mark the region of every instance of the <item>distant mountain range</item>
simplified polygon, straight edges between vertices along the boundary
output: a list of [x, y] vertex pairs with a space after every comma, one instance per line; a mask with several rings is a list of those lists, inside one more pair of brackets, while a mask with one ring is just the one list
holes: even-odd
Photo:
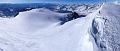
[[88, 13], [93, 11], [99, 8], [100, 4], [93, 4], [89, 5], [85, 4], [58, 4], [44, 3], [31, 3], [17, 4], [9, 4], [11, 3], [7, 4], [4, 3], [0, 4], [0, 17], [14, 17], [18, 15], [20, 11], [21, 12], [26, 11], [38, 8], [46, 8], [56, 12], [65, 13], [71, 13], [73, 11], [77, 11], [75, 12], [80, 11], [82, 14], [83, 12], [83, 11]]

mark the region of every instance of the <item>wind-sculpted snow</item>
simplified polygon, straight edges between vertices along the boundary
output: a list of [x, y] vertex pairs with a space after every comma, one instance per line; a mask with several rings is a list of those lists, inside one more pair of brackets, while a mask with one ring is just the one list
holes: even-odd
[[[101, 37], [103, 36], [103, 28], [105, 20], [103, 18], [99, 17], [98, 17], [94, 19], [93, 19], [92, 23], [92, 27], [90, 31], [91, 32], [96, 44], [100, 51], [103, 51], [101, 50], [107, 48], [106, 47], [104, 43], [104, 41]], [[102, 48], [103, 49], [101, 49], [101, 48]]]
[[120, 5], [116, 5], [112, 4], [114, 5], [109, 4], [107, 5], [105, 5], [101, 11], [102, 14], [103, 12], [102, 16], [105, 16], [103, 17], [107, 19], [105, 23], [104, 32], [103, 37], [106, 41], [106, 42], [107, 46], [106, 44], [107, 48], [107, 51], [119, 51], [120, 49], [120, 44], [119, 46], [120, 42]]
[[[120, 14], [120, 5], [112, 4], [103, 4], [97, 11], [95, 8], [94, 12], [87, 14], [86, 13], [85, 16], [86, 17], [77, 17], [76, 19], [72, 19], [68, 21], [68, 13], [61, 13], [55, 12], [45, 8], [35, 9], [29, 11], [21, 12], [16, 17], [12, 18], [0, 18], [0, 51], [119, 51], [120, 49], [120, 29], [119, 31], [120, 25], [120, 18], [119, 20]], [[64, 22], [64, 24], [60, 24], [63, 22]], [[85, 15], [83, 14], [80, 15]]]
[[[16, 33], [17, 31], [22, 32], [26, 32], [24, 33], [29, 32], [37, 31], [35, 30], [39, 28], [38, 27], [42, 29], [43, 28], [45, 28], [53, 24], [59, 23], [61, 22], [57, 19], [60, 17], [64, 17], [65, 14], [61, 14], [50, 11], [46, 9], [38, 9], [40, 10], [35, 9], [35, 10], [28, 11], [26, 12], [22, 12], [17, 16], [14, 18], [9, 19], [5, 19], [1, 20], [4, 22], [0, 23], [6, 26], [3, 26], [13, 31], [13, 29]], [[5, 21], [6, 20], [8, 21]], [[7, 23], [4, 23], [5, 22]]]
[[[120, 17], [119, 19], [120, 15], [120, 5], [112, 4], [104, 4], [100, 10], [99, 11], [96, 17], [94, 18], [96, 19], [93, 19], [91, 32], [93, 37], [94, 37], [94, 39], [100, 51], [119, 51], [120, 49], [120, 44], [119, 46], [120, 42], [120, 29], [119, 31], [120, 27]], [[103, 21], [100, 21], [101, 20]]]
[[91, 18], [85, 17], [84, 17], [76, 19], [70, 21], [65, 23], [66, 24], [60, 25], [60, 21], [61, 22], [58, 18], [66, 17], [64, 16], [67, 14], [57, 13], [44, 8], [45, 9], [41, 8], [42, 9], [35, 9], [30, 11], [22, 12], [19, 15], [14, 18], [0, 18], [0, 50], [3, 51], [93, 51], [93, 45], [90, 39], [90, 36], [88, 32], [89, 25], [90, 23], [88, 22], [92, 22], [92, 18], [90, 21], [89, 19]]

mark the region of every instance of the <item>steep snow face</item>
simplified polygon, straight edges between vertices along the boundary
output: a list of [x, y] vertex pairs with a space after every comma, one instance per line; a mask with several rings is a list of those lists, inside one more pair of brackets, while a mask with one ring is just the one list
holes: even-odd
[[112, 4], [113, 5], [109, 4], [107, 5], [105, 5], [101, 11], [102, 14], [103, 12], [102, 17], [103, 17], [107, 20], [105, 22], [104, 33], [103, 38], [106, 39], [106, 45], [107, 43], [106, 47], [107, 45], [107, 51], [119, 51], [120, 49], [120, 44], [119, 46], [120, 42], [120, 5], [116, 5]]
[[92, 36], [93, 36], [98, 47], [100, 51], [119, 51], [120, 49], [120, 44], [119, 46], [120, 42], [120, 28], [119, 30], [120, 26], [120, 5], [114, 4], [104, 4], [100, 10], [99, 11], [97, 15], [98, 16], [93, 19], [93, 20], [91, 32], [92, 32]]
[[0, 51], [93, 51], [93, 50], [97, 51], [98, 50], [93, 48], [96, 48], [92, 46], [96, 45], [91, 42], [91, 37], [88, 32], [89, 27], [92, 22], [92, 20], [95, 14], [89, 15], [88, 17], [84, 17], [73, 20], [66, 23], [62, 25], [59, 25], [60, 21], [56, 18], [64, 17], [66, 14], [57, 13], [50, 11], [46, 9], [36, 9], [34, 10], [29, 11], [25, 12], [22, 12], [17, 16], [14, 18], [9, 18], [11, 19], [5, 18], [0, 18]]

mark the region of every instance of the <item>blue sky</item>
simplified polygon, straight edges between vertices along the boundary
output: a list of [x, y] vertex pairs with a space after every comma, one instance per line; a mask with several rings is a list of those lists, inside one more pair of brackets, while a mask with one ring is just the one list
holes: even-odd
[[[0, 3], [45, 3], [43, 2], [48, 3], [99, 3], [105, 1], [103, 0], [0, 0]], [[110, 2], [114, 0], [106, 0]]]

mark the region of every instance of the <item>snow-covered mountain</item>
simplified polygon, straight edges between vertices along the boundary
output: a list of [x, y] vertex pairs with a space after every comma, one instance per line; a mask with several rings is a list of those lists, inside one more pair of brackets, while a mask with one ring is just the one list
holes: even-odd
[[62, 4], [58, 5], [57, 6], [55, 9], [55, 11], [60, 12], [65, 12], [63, 11], [68, 12], [69, 10], [69, 12], [73, 11], [77, 12], [81, 14], [88, 14], [93, 12], [99, 8], [100, 8], [101, 4], [69, 4], [61, 5]]
[[[61, 13], [50, 10], [45, 8], [33, 9], [29, 11], [21, 12], [15, 17], [13, 18], [0, 18], [0, 51], [119, 51], [120, 47], [120, 41], [119, 30], [120, 26], [119, 25], [120, 9], [120, 5], [114, 4], [102, 4], [102, 5], [94, 9], [89, 9], [95, 11], [90, 11], [90, 13], [87, 12], [86, 16], [87, 17], [82, 17], [68, 21], [61, 25], [62, 20], [59, 19], [62, 18], [66, 18], [68, 13]], [[84, 13], [81, 11], [83, 9], [84, 11], [84, 7], [82, 6], [77, 8], [76, 9], [75, 11], [80, 14]], [[81, 9], [80, 11], [80, 8], [83, 8]], [[87, 10], [89, 10], [88, 8]]]
[[[4, 51], [80, 51], [78, 50], [83, 51], [85, 51], [86, 50], [84, 49], [89, 49], [87, 50], [86, 51], [92, 50], [90, 51], [93, 51], [93, 47], [91, 46], [93, 46], [91, 41], [89, 41], [89, 36], [87, 32], [88, 25], [87, 25], [89, 21], [88, 19], [89, 18], [82, 17], [84, 18], [79, 18], [75, 20], [71, 21], [68, 22], [63, 25], [58, 24], [62, 21], [60, 21], [55, 18], [60, 18], [65, 16], [66, 14], [57, 13], [49, 10], [48, 9], [44, 9], [42, 8], [40, 9], [36, 9], [29, 11], [25, 12], [21, 12], [19, 15], [14, 18], [0, 18], [0, 34], [1, 32], [0, 36], [0, 40], [1, 44], [0, 49]], [[86, 21], [87, 19], [88, 21]], [[85, 25], [87, 26], [84, 26]]]
[[119, 27], [120, 23], [120, 19], [119, 21], [120, 17], [119, 19], [120, 15], [120, 5], [114, 4], [104, 4], [101, 9], [100, 9], [98, 14], [94, 19], [92, 23], [92, 29], [91, 30], [93, 31], [91, 31], [96, 43], [97, 43], [98, 46], [101, 51], [119, 51], [120, 50], [120, 46], [119, 43], [120, 45], [119, 41], [120, 42], [119, 38], [120, 40], [120, 34], [119, 36], [120, 32], [120, 29], [119, 31], [120, 25]]
[[29, 3], [23, 4], [25, 3], [21, 4], [23, 3], [19, 4], [6, 4], [2, 3], [4, 4], [0, 4], [0, 17], [6, 17], [8, 18], [12, 17], [16, 17], [19, 13], [20, 12], [28, 11], [33, 9], [44, 8], [49, 9], [49, 10], [61, 13], [71, 13], [72, 11], [76, 11], [77, 12], [78, 10], [78, 13], [83, 13], [81, 14], [90, 13], [94, 11], [99, 8], [99, 6], [102, 4], [90, 4], [92, 5], [86, 4], [57, 4], [43, 3]]

